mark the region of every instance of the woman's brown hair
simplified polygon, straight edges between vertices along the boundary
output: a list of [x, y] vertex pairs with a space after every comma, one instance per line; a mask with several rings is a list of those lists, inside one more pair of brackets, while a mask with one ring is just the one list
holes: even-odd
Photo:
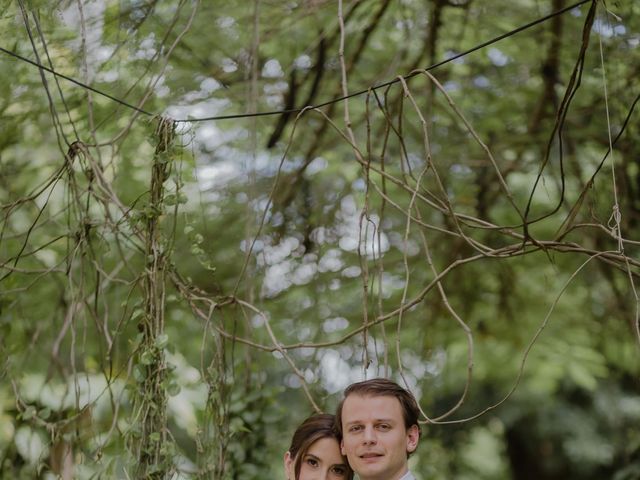
[[[298, 480], [302, 465], [303, 458], [313, 443], [323, 438], [333, 438], [340, 443], [340, 437], [336, 429], [335, 422], [335, 416], [331, 414], [316, 414], [307, 418], [295, 431], [288, 451], [291, 458], [295, 458], [294, 468], [295, 480]], [[345, 465], [347, 469], [346, 480], [352, 480], [353, 476], [353, 472], [345, 461]]]

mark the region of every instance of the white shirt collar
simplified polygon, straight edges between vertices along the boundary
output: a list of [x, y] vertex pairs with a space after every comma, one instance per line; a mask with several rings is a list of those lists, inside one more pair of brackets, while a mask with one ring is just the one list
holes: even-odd
[[415, 480], [415, 478], [410, 471], [406, 471], [408, 472], [399, 479], [400, 480]]

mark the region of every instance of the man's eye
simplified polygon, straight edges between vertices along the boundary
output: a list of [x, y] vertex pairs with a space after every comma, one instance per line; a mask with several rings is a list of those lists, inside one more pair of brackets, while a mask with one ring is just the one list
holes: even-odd
[[385, 431], [390, 429], [392, 427], [388, 424], [379, 424], [378, 427], [378, 429]]
[[354, 425], [349, 428], [350, 433], [351, 432], [356, 432], [362, 429], [363, 428], [359, 425]]

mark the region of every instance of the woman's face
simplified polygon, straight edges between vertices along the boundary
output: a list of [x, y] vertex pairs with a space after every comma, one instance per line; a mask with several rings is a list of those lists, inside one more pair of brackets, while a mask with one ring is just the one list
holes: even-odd
[[[333, 438], [326, 437], [315, 441], [303, 455], [301, 463], [300, 477], [296, 480], [344, 480], [347, 478], [348, 468], [344, 459], [341, 454], [338, 441]], [[291, 480], [295, 479], [295, 459], [287, 452], [285, 455], [285, 468], [287, 473], [287, 477]]]

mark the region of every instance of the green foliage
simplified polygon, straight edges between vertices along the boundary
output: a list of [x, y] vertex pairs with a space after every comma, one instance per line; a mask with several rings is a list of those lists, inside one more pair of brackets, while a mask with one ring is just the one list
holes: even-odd
[[[288, 2], [103, 2], [25, 2], [26, 19], [18, 2], [0, 2], [0, 46], [166, 119], [166, 123], [43, 71], [1, 52], [0, 61], [0, 478], [195, 478], [250, 479], [282, 477], [281, 460], [295, 426], [316, 407], [332, 412], [348, 382], [380, 375], [406, 379], [428, 417], [435, 418], [459, 405], [442, 423], [429, 424], [410, 465], [420, 478], [447, 479], [565, 478], [630, 480], [640, 476], [637, 310], [639, 181], [637, 111], [606, 160], [610, 132], [615, 139], [638, 93], [638, 36], [640, 5], [630, 1], [598, 6], [583, 63], [577, 62], [589, 3], [430, 71], [445, 91], [423, 75], [349, 99], [348, 106], [357, 152], [349, 145], [343, 102], [296, 114], [195, 122], [171, 121], [315, 105], [342, 95], [337, 2], [309, 0]], [[552, 11], [561, 1], [438, 2], [345, 2], [347, 90], [352, 93], [453, 56]], [[559, 126], [557, 113], [575, 66], [581, 66], [580, 83]]]

